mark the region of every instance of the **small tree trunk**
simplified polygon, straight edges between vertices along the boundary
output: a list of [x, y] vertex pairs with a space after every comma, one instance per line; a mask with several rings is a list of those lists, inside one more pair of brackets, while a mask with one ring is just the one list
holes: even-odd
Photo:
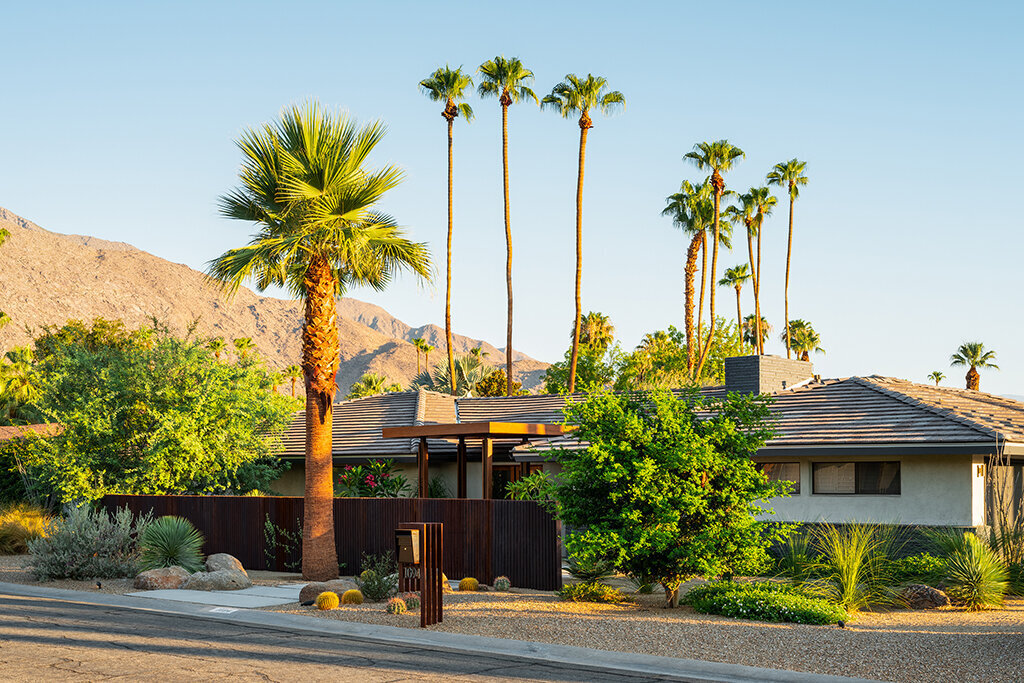
[[737, 317], [738, 331], [740, 335], [742, 341], [742, 327], [741, 302], [741, 286], [736, 285], [735, 289], [736, 293]]
[[715, 185], [714, 204], [714, 238], [709, 286], [709, 333], [696, 368], [695, 380], [699, 382], [704, 365], [715, 336], [716, 320], [715, 314], [716, 292], [716, 285], [715, 278], [717, 267], [717, 260], [720, 232], [720, 201], [724, 187], [724, 182], [716, 170], [712, 177], [712, 181]]
[[575, 316], [574, 321], [569, 384], [568, 389], [571, 394], [575, 391], [575, 384], [577, 367], [580, 327], [582, 314], [581, 295], [582, 253], [582, 205], [586, 144], [589, 129], [591, 125], [589, 115], [584, 111], [579, 119], [580, 137], [578, 167], [578, 176], [576, 202], [576, 262], [575, 285]]
[[685, 331], [687, 343], [687, 366], [688, 376], [692, 377], [696, 356], [696, 350], [694, 336], [694, 280], [698, 254], [701, 248], [701, 241], [702, 233], [697, 233], [691, 240], [687, 253], [686, 263], [684, 270], [685, 288], [684, 292], [685, 312]]
[[761, 266], [761, 236], [763, 225], [759, 227], [757, 238], [757, 276], [754, 281], [755, 315], [755, 320], [758, 351], [758, 355], [763, 355], [764, 351], [760, 309], [759, 302]]
[[703, 337], [703, 316], [706, 282], [707, 262], [706, 235], [702, 229], [701, 234], [701, 266], [700, 270], [701, 284], [697, 317], [697, 326], [698, 348]]
[[794, 200], [792, 192], [794, 184], [790, 183], [790, 199], [789, 222], [786, 265], [784, 295], [784, 307], [787, 358], [791, 357], [791, 342], [788, 309], [788, 293], [790, 274], [791, 253], [793, 234], [793, 222]]

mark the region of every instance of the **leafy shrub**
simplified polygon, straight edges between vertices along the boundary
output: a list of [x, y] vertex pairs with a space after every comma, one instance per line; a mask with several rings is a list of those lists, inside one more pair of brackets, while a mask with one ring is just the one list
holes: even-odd
[[112, 578], [131, 577], [139, 572], [139, 538], [150, 522], [149, 514], [135, 519], [127, 508], [119, 508], [113, 516], [102, 510], [96, 511], [84, 507], [70, 509], [65, 519], [53, 519], [46, 527], [46, 536], [27, 542], [32, 557], [32, 571], [38, 581], [47, 581], [58, 579]]
[[393, 551], [389, 551], [380, 555], [364, 554], [362, 558], [362, 571], [356, 582], [363, 594], [370, 600], [375, 602], [384, 600], [396, 593], [398, 581], [397, 566]]
[[346, 465], [337, 479], [335, 490], [335, 495], [341, 497], [360, 497], [397, 498], [406, 495], [410, 489], [408, 479], [398, 472], [398, 466], [390, 460], [372, 460], [365, 465]]
[[318, 610], [330, 610], [337, 609], [340, 603], [338, 595], [331, 591], [326, 591], [319, 594], [316, 599], [316, 606]]
[[388, 602], [386, 606], [385, 611], [390, 614], [402, 614], [407, 612], [407, 606], [404, 600], [399, 597], [393, 597]]
[[846, 610], [855, 611], [875, 605], [887, 605], [897, 602], [893, 589], [893, 565], [891, 555], [894, 544], [894, 527], [879, 524], [853, 523], [842, 526], [827, 524], [816, 527], [812, 534], [811, 542], [820, 559], [811, 569], [820, 577], [805, 583], [808, 590], [825, 598]]
[[466, 577], [459, 581], [458, 591], [468, 591], [470, 592], [479, 590], [479, 584], [478, 580], [472, 577]]
[[898, 583], [919, 583], [934, 586], [942, 581], [946, 573], [946, 565], [943, 559], [929, 553], [925, 552], [893, 561], [893, 580]]
[[965, 606], [970, 610], [979, 610], [988, 607], [1001, 605], [1008, 588], [1007, 571], [1003, 563], [992, 549], [971, 533], [962, 534], [963, 540], [954, 547], [946, 559], [946, 593], [954, 603]]
[[28, 541], [43, 537], [50, 519], [49, 515], [41, 508], [27, 504], [22, 503], [9, 506], [0, 512], [0, 555], [22, 554], [28, 552]]
[[494, 579], [494, 589], [497, 591], [504, 592], [510, 590], [511, 586], [510, 580], [505, 576], [500, 576]]
[[364, 597], [362, 592], [356, 589], [349, 589], [342, 594], [341, 603], [344, 604], [362, 604], [364, 601]]
[[836, 623], [847, 618], [847, 614], [841, 607], [796, 587], [771, 582], [741, 583], [726, 581], [700, 585], [692, 589], [683, 597], [682, 602], [691, 605], [697, 612], [740, 618], [774, 622], [787, 622], [819, 625]]
[[201, 551], [204, 541], [203, 536], [189, 520], [175, 516], [161, 516], [147, 526], [141, 537], [141, 549], [140, 566], [146, 570], [174, 566], [180, 566], [191, 573], [203, 569], [203, 559]]
[[412, 592], [407, 592], [401, 596], [409, 610], [414, 610], [419, 608], [421, 603], [420, 596], [418, 593]]
[[580, 582], [565, 585], [559, 590], [555, 593], [562, 601], [608, 603], [616, 603], [625, 601], [625, 595], [617, 589], [602, 583], [594, 582]]

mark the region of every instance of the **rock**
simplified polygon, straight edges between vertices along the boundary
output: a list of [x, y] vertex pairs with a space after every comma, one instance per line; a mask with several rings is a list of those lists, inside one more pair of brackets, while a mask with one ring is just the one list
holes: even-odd
[[478, 584], [477, 591], [480, 592], [486, 592], [491, 590], [487, 585], [480, 583], [482, 584]]
[[205, 564], [207, 572], [212, 572], [226, 570], [238, 571], [247, 575], [246, 571], [240, 561], [230, 554], [222, 553], [218, 553], [209, 556], [206, 560]]
[[252, 582], [244, 572], [233, 570], [218, 570], [211, 572], [197, 572], [191, 575], [182, 587], [188, 590], [199, 590], [203, 591], [218, 590], [237, 590], [252, 587]]
[[300, 603], [314, 600], [321, 593], [327, 591], [335, 592], [340, 597], [345, 591], [358, 588], [353, 581], [345, 579], [337, 579], [326, 582], [312, 582], [303, 587], [300, 592], [299, 599]]
[[923, 584], [910, 584], [902, 589], [900, 593], [902, 598], [911, 609], [932, 609], [949, 605], [950, 601], [946, 594], [942, 591]]
[[135, 577], [134, 584], [135, 589], [143, 590], [180, 589], [190, 577], [190, 573], [179, 565], [166, 568], [158, 568], [142, 572]]
[[451, 586], [451, 584], [447, 576], [442, 572], [442, 593], [454, 593], [454, 589]]

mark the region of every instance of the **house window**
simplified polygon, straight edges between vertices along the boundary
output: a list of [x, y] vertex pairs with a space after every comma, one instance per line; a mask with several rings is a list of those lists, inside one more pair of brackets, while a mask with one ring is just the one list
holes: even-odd
[[786, 481], [791, 483], [790, 493], [795, 494], [800, 494], [800, 465], [796, 462], [766, 462], [760, 464], [760, 468], [767, 476], [770, 481]]
[[818, 494], [849, 495], [857, 494], [868, 495], [899, 495], [901, 491], [900, 462], [835, 462], [833, 463], [812, 463], [813, 493]]

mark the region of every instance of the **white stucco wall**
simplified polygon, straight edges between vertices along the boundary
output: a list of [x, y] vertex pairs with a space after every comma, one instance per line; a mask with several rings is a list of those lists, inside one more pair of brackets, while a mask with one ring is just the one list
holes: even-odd
[[[764, 518], [788, 522], [821, 522], [842, 523], [855, 521], [905, 524], [975, 526], [984, 524], [984, 476], [977, 476], [977, 465], [983, 461], [980, 457], [964, 455], [922, 455], [883, 457], [756, 457], [757, 462], [800, 462], [801, 492], [788, 498], [771, 499], [768, 504], [776, 513]], [[833, 495], [812, 493], [812, 462], [880, 461], [901, 461], [901, 493], [897, 495]]]

